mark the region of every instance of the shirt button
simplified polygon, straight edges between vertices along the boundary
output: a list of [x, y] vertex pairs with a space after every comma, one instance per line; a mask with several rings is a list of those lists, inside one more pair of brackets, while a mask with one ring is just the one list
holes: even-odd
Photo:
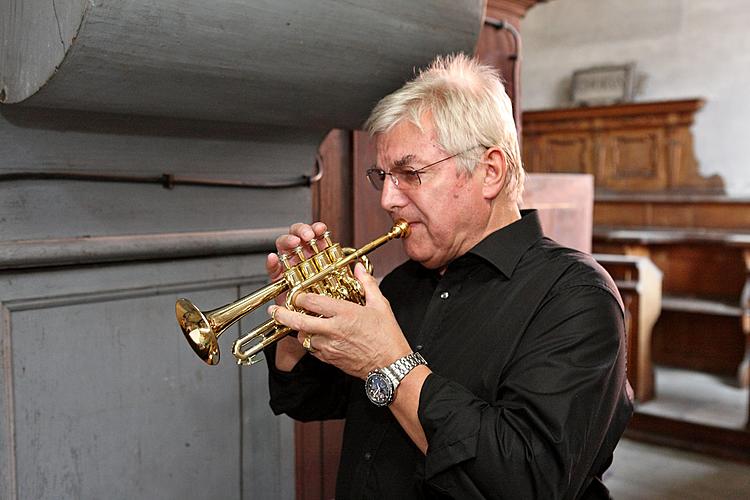
[[415, 351], [421, 351], [423, 349], [423, 345], [419, 344], [420, 345], [415, 346]]
[[450, 295], [448, 291], [445, 291], [441, 293], [440, 296], [441, 299], [445, 299], [449, 298]]
[[364, 455], [364, 460], [366, 461], [370, 461], [372, 457], [372, 454], [369, 452], [365, 452]]

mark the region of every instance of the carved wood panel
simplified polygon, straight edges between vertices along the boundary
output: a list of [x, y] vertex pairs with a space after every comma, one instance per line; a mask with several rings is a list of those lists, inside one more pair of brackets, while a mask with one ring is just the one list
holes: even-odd
[[661, 190], [668, 188], [667, 165], [668, 156], [664, 154], [665, 150], [665, 143], [664, 132], [657, 129], [651, 130], [626, 130], [606, 135], [602, 139], [602, 149], [603, 153], [597, 165], [597, 175], [600, 180], [599, 186], [615, 190], [630, 190], [634, 191]]
[[528, 172], [546, 173], [594, 173], [594, 144], [592, 138], [584, 134], [566, 133], [560, 133], [538, 138], [535, 142], [529, 141], [528, 145], [524, 141], [524, 152], [527, 156], [528, 161], [526, 165]]

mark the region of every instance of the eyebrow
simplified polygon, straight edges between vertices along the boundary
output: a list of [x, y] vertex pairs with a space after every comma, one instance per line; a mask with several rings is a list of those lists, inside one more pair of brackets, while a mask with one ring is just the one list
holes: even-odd
[[394, 167], [401, 168], [408, 166], [413, 163], [417, 156], [413, 154], [409, 154], [404, 156], [400, 159], [393, 162]]

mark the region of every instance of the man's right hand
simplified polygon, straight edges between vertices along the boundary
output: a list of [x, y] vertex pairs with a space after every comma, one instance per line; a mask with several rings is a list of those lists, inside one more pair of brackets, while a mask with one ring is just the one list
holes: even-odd
[[[320, 221], [311, 225], [302, 223], [296, 223], [290, 226], [288, 234], [281, 235], [276, 240], [277, 253], [270, 253], [267, 257], [266, 267], [270, 280], [275, 281], [281, 278], [285, 269], [279, 258], [280, 253], [290, 255], [291, 266], [297, 263], [297, 259], [291, 251], [302, 244], [308, 257], [311, 252], [305, 243], [314, 238], [319, 239], [327, 229], [326, 225]], [[296, 365], [306, 352], [296, 339], [288, 336], [277, 342], [276, 357], [275, 362], [276, 368], [282, 371], [291, 371]], [[284, 306], [285, 293], [276, 297], [276, 303]]]

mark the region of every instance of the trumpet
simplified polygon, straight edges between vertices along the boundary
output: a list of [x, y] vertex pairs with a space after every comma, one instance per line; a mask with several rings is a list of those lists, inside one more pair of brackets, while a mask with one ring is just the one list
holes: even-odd
[[[313, 254], [306, 259], [302, 245], [293, 250], [299, 262], [293, 267], [290, 263], [291, 255], [283, 254], [279, 257], [286, 270], [279, 279], [260, 289], [243, 297], [237, 301], [204, 313], [186, 298], [179, 298], [175, 306], [177, 320], [186, 339], [196, 354], [208, 365], [219, 364], [220, 354], [218, 340], [221, 334], [243, 317], [252, 312], [268, 301], [288, 291], [285, 304], [288, 309], [306, 313], [294, 303], [300, 292], [316, 293], [361, 304], [365, 301], [361, 285], [353, 275], [351, 265], [361, 262], [372, 275], [372, 267], [366, 255], [390, 240], [409, 237], [409, 224], [403, 220], [398, 220], [388, 232], [358, 249], [344, 247], [332, 242], [330, 232], [323, 233], [325, 248], [319, 249], [317, 239], [307, 242]], [[292, 331], [289, 327], [280, 324], [271, 318], [234, 342], [232, 351], [238, 365], [250, 365], [260, 360], [256, 357], [268, 346], [287, 336]]]

